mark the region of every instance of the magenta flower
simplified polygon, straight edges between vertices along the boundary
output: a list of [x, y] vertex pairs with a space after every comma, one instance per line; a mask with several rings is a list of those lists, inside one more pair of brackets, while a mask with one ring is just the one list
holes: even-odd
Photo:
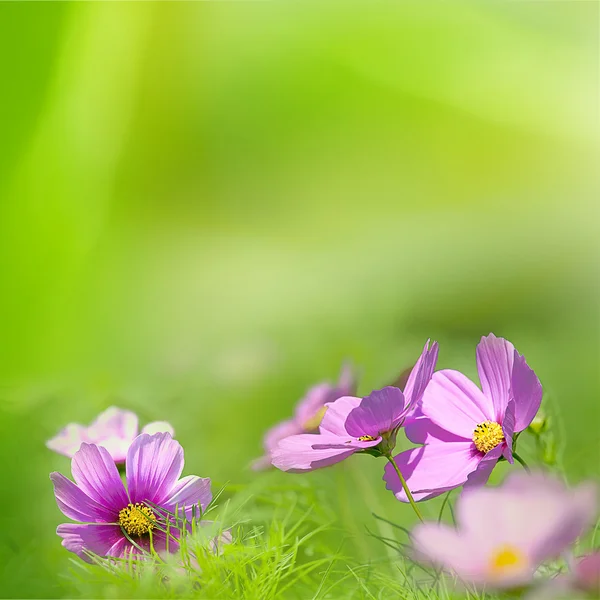
[[[53, 438], [47, 441], [46, 446], [51, 450], [72, 458], [79, 449], [82, 443], [101, 445], [108, 451], [116, 463], [124, 462], [130, 445], [138, 434], [138, 418], [135, 413], [115, 407], [109, 407], [94, 420], [88, 427], [75, 423], [69, 424]], [[168, 422], [157, 421], [147, 424], [141, 432], [151, 434], [159, 432], [174, 434], [172, 426]]]
[[69, 518], [83, 523], [66, 523], [58, 526], [57, 534], [63, 538], [62, 546], [85, 559], [90, 552], [99, 556], [124, 557], [130, 553], [139, 554], [141, 549], [148, 550], [151, 542], [156, 552], [175, 552], [178, 548], [176, 527], [169, 526], [170, 536], [167, 544], [166, 512], [184, 514], [190, 521], [196, 506], [200, 505], [203, 512], [211, 500], [210, 479], [193, 476], [180, 477], [184, 464], [184, 454], [181, 445], [167, 433], [142, 434], [135, 439], [127, 451], [126, 466], [126, 489], [112, 457], [104, 447], [83, 443], [72, 459], [72, 473], [75, 483], [55, 471], [50, 475], [59, 509]]
[[444, 524], [430, 522], [417, 525], [411, 535], [417, 557], [421, 560], [434, 563], [452, 572], [465, 582], [499, 588], [511, 588], [531, 583], [534, 572], [543, 561], [559, 557], [593, 521], [596, 510], [596, 489], [594, 484], [583, 484], [574, 489], [567, 489], [561, 481], [538, 474], [533, 475], [517, 472], [510, 475], [502, 486], [497, 488], [483, 487], [465, 490], [456, 503], [457, 529]]
[[[443, 370], [435, 373], [411, 422], [406, 424], [406, 435], [412, 442], [426, 445], [400, 453], [395, 459], [416, 501], [428, 499], [461, 485], [480, 485], [486, 483], [494, 466], [502, 455], [513, 464], [513, 434], [523, 431], [531, 423], [539, 408], [542, 396], [542, 387], [536, 375], [509, 341], [490, 335], [482, 338], [476, 349], [478, 370], [482, 390], [459, 371]], [[408, 501], [392, 465], [387, 464], [384, 476], [387, 486], [400, 501]]]
[[280, 440], [272, 455], [272, 464], [283, 471], [300, 472], [309, 471], [335, 464], [357, 452], [366, 452], [379, 456], [388, 456], [395, 445], [396, 435], [405, 418], [420, 400], [434, 370], [439, 346], [434, 341], [430, 350], [428, 341], [421, 355], [411, 373], [403, 393], [400, 389], [390, 386], [374, 391], [364, 398], [345, 396], [326, 404], [326, 409], [317, 434], [306, 434], [294, 435]]
[[251, 463], [254, 470], [260, 470], [270, 467], [273, 452], [280, 440], [290, 436], [305, 433], [313, 433], [317, 431], [325, 410], [325, 404], [332, 402], [341, 397], [352, 395], [356, 390], [356, 380], [350, 367], [346, 365], [342, 369], [338, 382], [335, 386], [327, 382], [318, 384], [310, 388], [306, 394], [298, 403], [293, 418], [281, 422], [269, 429], [264, 438], [264, 445], [265, 455]]

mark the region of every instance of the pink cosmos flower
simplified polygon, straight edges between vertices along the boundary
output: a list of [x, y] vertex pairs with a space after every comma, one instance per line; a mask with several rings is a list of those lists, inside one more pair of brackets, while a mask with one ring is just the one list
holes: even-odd
[[[494, 466], [502, 454], [512, 465], [513, 461], [512, 447], [514, 434], [522, 431], [531, 423], [539, 408], [542, 396], [542, 387], [536, 375], [510, 342], [492, 334], [482, 338], [476, 349], [478, 370], [482, 390], [461, 373], [454, 370], [441, 370], [434, 374], [412, 419], [406, 425], [406, 435], [412, 442], [426, 445], [400, 453], [395, 459], [416, 501], [428, 499], [461, 485], [480, 485], [486, 483]], [[387, 486], [400, 501], [408, 501], [398, 477], [389, 463], [383, 476]]]
[[388, 456], [395, 445], [396, 435], [405, 418], [420, 400], [427, 385], [431, 378], [437, 360], [438, 346], [434, 341], [430, 350], [428, 341], [407, 382], [404, 393], [400, 389], [390, 386], [372, 392], [369, 396], [362, 398], [351, 396], [345, 396], [325, 405], [326, 409], [317, 434], [305, 434], [295, 435], [281, 439], [272, 454], [272, 464], [281, 470], [295, 472], [309, 471], [334, 464], [357, 452], [366, 452], [379, 456]]
[[166, 432], [152, 435], [142, 434], [135, 439], [127, 451], [126, 466], [126, 488], [121, 480], [114, 460], [104, 447], [83, 443], [72, 459], [72, 473], [75, 483], [55, 471], [50, 475], [59, 509], [69, 518], [83, 523], [66, 523], [58, 526], [57, 534], [63, 538], [62, 546], [86, 559], [90, 552], [103, 557], [124, 557], [130, 553], [141, 554], [140, 548], [148, 551], [151, 543], [156, 552], [175, 552], [179, 546], [175, 538], [178, 533], [177, 527], [169, 526], [170, 535], [167, 544], [166, 512], [184, 514], [189, 521], [193, 518], [194, 507], [200, 505], [203, 512], [211, 500], [210, 479], [193, 476], [180, 477], [184, 464], [184, 454], [181, 445]]
[[[79, 449], [82, 443], [97, 444], [106, 448], [116, 463], [124, 463], [129, 447], [138, 434], [138, 418], [135, 413], [115, 407], [109, 407], [94, 420], [88, 427], [75, 423], [69, 424], [53, 438], [47, 441], [46, 446], [51, 450], [72, 458]], [[148, 424], [142, 429], [142, 433], [148, 433], [167, 432], [174, 436], [174, 430], [168, 422], [157, 421]]]
[[577, 589], [593, 595], [597, 598], [600, 597], [600, 552], [599, 550], [580, 557], [575, 560], [572, 566], [571, 579], [573, 586]]
[[346, 364], [342, 369], [338, 382], [335, 386], [326, 382], [318, 384], [310, 388], [306, 394], [298, 403], [293, 417], [279, 423], [268, 430], [264, 438], [264, 445], [265, 455], [251, 463], [254, 470], [260, 470], [270, 467], [273, 452], [280, 440], [290, 436], [305, 433], [313, 433], [317, 431], [325, 410], [325, 404], [332, 402], [343, 396], [348, 396], [356, 392], [356, 380], [350, 367]]
[[497, 488], [483, 487], [465, 490], [456, 503], [457, 529], [444, 524], [429, 522], [417, 525], [411, 535], [416, 554], [420, 560], [434, 563], [454, 573], [465, 582], [499, 588], [510, 588], [530, 584], [535, 571], [543, 561], [559, 557], [593, 521], [596, 510], [596, 488], [594, 484], [586, 483], [570, 490], [560, 481], [540, 474], [528, 475], [522, 472], [511, 473], [502, 486]]

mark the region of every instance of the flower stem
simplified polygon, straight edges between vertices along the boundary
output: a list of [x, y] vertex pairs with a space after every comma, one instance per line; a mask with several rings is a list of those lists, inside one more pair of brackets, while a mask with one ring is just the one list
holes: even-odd
[[521, 464], [521, 465], [527, 473], [530, 473], [530, 469], [527, 464], [517, 453], [513, 451], [513, 456], [515, 460]]
[[425, 521], [424, 520], [421, 514], [402, 474], [399, 468], [394, 459], [391, 455], [387, 455], [387, 460], [391, 463], [397, 474], [401, 483], [403, 489], [415, 513], [421, 522]]

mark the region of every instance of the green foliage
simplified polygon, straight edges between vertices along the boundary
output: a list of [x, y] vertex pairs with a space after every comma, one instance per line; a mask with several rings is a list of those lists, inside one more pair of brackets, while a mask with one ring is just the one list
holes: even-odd
[[[468, 588], [440, 572], [410, 560], [410, 547], [407, 529], [374, 514], [372, 522], [383, 521], [391, 526], [391, 538], [367, 531], [364, 536], [371, 536], [381, 544], [380, 559], [361, 565], [346, 553], [346, 536], [338, 529], [330, 507], [310, 485], [266, 487], [256, 486], [240, 489], [228, 499], [221, 496], [221, 507], [214, 502], [203, 517], [217, 518], [210, 526], [197, 526], [198, 520], [190, 531], [182, 523], [179, 552], [167, 555], [146, 552], [144, 560], [91, 558], [90, 564], [73, 557], [68, 572], [63, 578], [64, 592], [69, 598], [144, 599], [174, 598], [270, 600], [275, 598], [324, 600], [340, 598], [362, 600], [394, 597], [403, 600], [450, 600], [464, 598], [483, 600], [512, 597]], [[541, 568], [544, 578], [552, 578], [566, 570], [562, 561]], [[447, 493], [441, 505], [438, 520], [443, 518], [444, 510], [453, 519], [451, 493]], [[593, 547], [600, 519], [584, 546], [576, 550], [582, 554], [585, 547]], [[393, 550], [387, 556], [384, 548]]]

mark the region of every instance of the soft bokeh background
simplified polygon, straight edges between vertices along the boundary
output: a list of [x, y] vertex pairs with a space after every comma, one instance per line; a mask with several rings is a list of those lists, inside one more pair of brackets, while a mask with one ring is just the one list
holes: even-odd
[[[68, 461], [45, 450], [44, 441], [71, 420], [87, 423], [111, 403], [137, 410], [142, 420], [170, 419], [186, 451], [186, 472], [239, 484], [257, 478], [246, 465], [259, 454], [263, 429], [287, 415], [309, 384], [335, 378], [345, 358], [362, 368], [361, 392], [389, 383], [416, 358], [427, 337], [441, 342], [440, 367], [455, 367], [475, 376], [474, 348], [480, 336], [492, 331], [513, 341], [542, 379], [548, 405], [558, 410], [564, 465], [571, 481], [597, 473], [599, 461], [597, 160], [597, 3], [577, 2], [303, 4], [217, 3], [3, 3], [0, 7], [0, 63], [2, 67], [0, 174], [0, 368], [2, 484], [0, 534], [3, 596], [63, 596], [69, 558], [53, 531], [62, 518], [55, 505], [48, 472], [69, 469]], [[382, 545], [364, 534], [374, 510], [399, 523], [413, 520], [380, 483], [383, 466], [367, 456], [309, 477], [338, 509], [340, 530], [350, 537], [347, 550], [364, 563], [384, 553]], [[291, 474], [264, 475], [266, 483], [287, 481]]]

